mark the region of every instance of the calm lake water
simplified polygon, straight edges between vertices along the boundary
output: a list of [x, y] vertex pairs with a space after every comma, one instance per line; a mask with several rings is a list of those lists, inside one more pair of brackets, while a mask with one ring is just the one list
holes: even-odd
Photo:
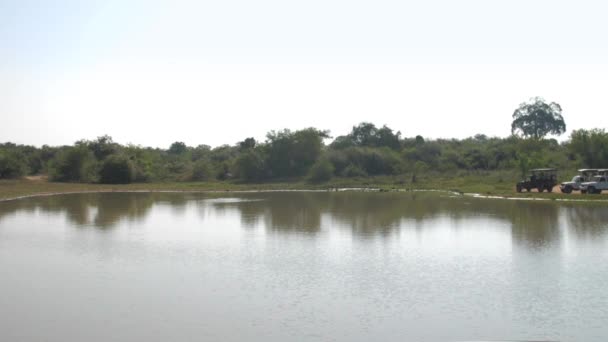
[[515, 339], [578, 341], [608, 341], [608, 206], [480, 199], [426, 193], [290, 192], [217, 194], [121, 193], [65, 195], [0, 202], [0, 341], [441, 341]]

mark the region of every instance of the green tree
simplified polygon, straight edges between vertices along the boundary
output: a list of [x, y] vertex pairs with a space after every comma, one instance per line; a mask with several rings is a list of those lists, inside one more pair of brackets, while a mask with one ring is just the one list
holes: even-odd
[[151, 148], [146, 148], [139, 146], [130, 144], [122, 148], [122, 149], [133, 163], [135, 168], [135, 175], [134, 182], [143, 182], [161, 179], [163, 177], [159, 177], [159, 173], [162, 169], [161, 156], [159, 151]]
[[192, 152], [192, 160], [194, 161], [202, 159], [206, 159], [210, 157], [211, 151], [211, 147], [207, 145], [199, 145], [193, 149]]
[[544, 138], [547, 134], [560, 135], [564, 133], [566, 129], [566, 125], [562, 115], [562, 109], [560, 105], [554, 102], [546, 103], [544, 99], [537, 97], [527, 102], [522, 103], [514, 112], [512, 116], [513, 120], [511, 128], [513, 134], [519, 132], [525, 137], [530, 137], [536, 140]]
[[367, 122], [363, 122], [353, 127], [350, 134], [351, 138], [355, 144], [355, 145], [360, 146], [376, 146], [377, 139], [376, 135], [377, 133], [377, 129], [374, 124]]
[[213, 170], [211, 164], [206, 160], [199, 160], [195, 162], [194, 161], [191, 180], [196, 181], [205, 181], [211, 179], [213, 176]]
[[573, 131], [571, 135], [568, 147], [572, 154], [583, 163], [583, 166], [594, 168], [606, 167], [608, 164], [608, 133], [603, 129], [582, 130], [582, 129]]
[[256, 149], [250, 149], [240, 154], [236, 159], [234, 165], [235, 176], [245, 181], [249, 182], [253, 181], [260, 180], [265, 177], [266, 171], [266, 162], [264, 157], [261, 152]]
[[78, 182], [90, 182], [95, 180], [96, 170], [96, 161], [92, 152], [84, 145], [77, 145], [63, 150], [56, 157], [51, 167], [50, 176], [51, 180], [57, 181]]
[[15, 178], [23, 177], [26, 173], [26, 166], [22, 158], [15, 153], [8, 152], [4, 152], [0, 150], [0, 179]]
[[287, 129], [278, 132], [272, 131], [267, 134], [268, 165], [274, 177], [288, 177], [305, 175], [321, 154], [323, 146], [323, 139], [329, 137], [328, 132], [319, 130], [314, 128], [308, 128], [292, 132]]
[[369, 147], [388, 147], [394, 149], [400, 149], [400, 132], [394, 133], [393, 130], [385, 125], [381, 128], [377, 128], [374, 124], [367, 122], [363, 122], [358, 125], [353, 127], [351, 133], [345, 137], [338, 137], [334, 142], [334, 146], [343, 148], [354, 145], [354, 146]]
[[174, 155], [180, 155], [185, 153], [188, 149], [185, 143], [181, 142], [176, 142], [172, 143], [168, 150], [168, 153]]
[[95, 156], [97, 160], [102, 160], [111, 154], [116, 153], [119, 147], [119, 144], [115, 143], [110, 135], [99, 136], [96, 140], [90, 141], [84, 140], [80, 142], [77, 142], [77, 144], [83, 144], [87, 146], [91, 150]]
[[136, 178], [136, 170], [132, 161], [126, 156], [122, 154], [114, 154], [105, 158], [100, 169], [100, 182], [108, 184], [125, 184], [130, 183]]
[[388, 147], [392, 149], [400, 149], [400, 138], [401, 132], [394, 133], [392, 129], [391, 129], [385, 125], [383, 127], [377, 130], [376, 135], [376, 139], [375, 146], [382, 147]]
[[331, 162], [326, 158], [319, 158], [311, 168], [308, 177], [310, 181], [315, 182], [322, 182], [330, 180], [332, 177], [334, 172], [334, 168]]
[[251, 138], [246, 138], [246, 139], [238, 143], [238, 146], [241, 151], [254, 148], [256, 145], [256, 141], [254, 138], [250, 137]]
[[337, 159], [334, 153], [329, 154], [329, 157], [336, 167], [338, 174], [343, 173], [345, 169], [350, 165], [356, 166], [369, 175], [386, 175], [395, 174], [403, 171], [403, 163], [397, 152], [387, 147], [380, 148], [358, 147], [352, 147], [341, 151], [345, 158], [344, 160]]
[[367, 172], [360, 167], [360, 166], [352, 164], [350, 164], [346, 167], [345, 167], [341, 174], [344, 177], [365, 177], [367, 176]]

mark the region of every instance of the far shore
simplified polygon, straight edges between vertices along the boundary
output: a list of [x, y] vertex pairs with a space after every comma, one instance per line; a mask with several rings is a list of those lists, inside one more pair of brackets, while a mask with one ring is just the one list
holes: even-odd
[[580, 202], [608, 202], [607, 197], [595, 195], [581, 195], [578, 191], [570, 194], [562, 194], [559, 190], [559, 186], [555, 187], [552, 193], [539, 193], [535, 191], [518, 193], [503, 182], [496, 182], [494, 186], [485, 177], [480, 177], [478, 181], [455, 179], [444, 182], [421, 182], [414, 184], [400, 184], [399, 180], [388, 178], [337, 179], [324, 183], [311, 183], [303, 181], [293, 182], [246, 183], [213, 181], [209, 182], [163, 182], [147, 183], [113, 184], [63, 183], [47, 181], [45, 177], [30, 177], [18, 180], [6, 180], [0, 181], [0, 201], [14, 200], [34, 197], [81, 193], [128, 192], [173, 192], [196, 193], [216, 193], [270, 191], [335, 191], [339, 190], [364, 191], [441, 191], [470, 196], [490, 198], [519, 199], [552, 200]]

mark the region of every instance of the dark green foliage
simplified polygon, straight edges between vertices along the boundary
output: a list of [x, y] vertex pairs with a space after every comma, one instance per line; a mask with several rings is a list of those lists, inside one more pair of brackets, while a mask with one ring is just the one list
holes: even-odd
[[581, 130], [572, 131], [570, 139], [569, 149], [573, 159], [579, 159], [581, 162], [581, 166], [593, 168], [604, 168], [608, 167], [608, 133], [603, 129]]
[[365, 177], [367, 176], [367, 172], [365, 170], [358, 166], [353, 164], [349, 164], [340, 174], [344, 177]]
[[181, 142], [176, 142], [172, 143], [168, 150], [168, 153], [174, 155], [180, 155], [185, 153], [186, 151], [187, 153], [188, 148], [185, 143]]
[[9, 152], [5, 152], [0, 149], [0, 179], [4, 179], [17, 178], [24, 176], [26, 173], [26, 165], [23, 160], [23, 158], [13, 151]]
[[50, 177], [52, 181], [75, 182], [92, 182], [96, 180], [96, 161], [92, 152], [84, 145], [80, 144], [73, 147], [69, 147], [60, 151], [50, 167]]
[[162, 179], [159, 174], [163, 171], [161, 160], [161, 155], [160, 151], [150, 148], [145, 148], [133, 145], [128, 145], [122, 149], [124, 154], [132, 161], [135, 171], [134, 182], [144, 182]]
[[225, 180], [229, 179], [233, 177], [232, 173], [230, 171], [230, 166], [227, 162], [223, 162], [218, 165], [217, 164], [215, 175], [216, 173], [216, 178], [219, 180]]
[[349, 165], [355, 166], [370, 175], [386, 175], [398, 173], [403, 171], [403, 163], [396, 152], [386, 147], [381, 148], [352, 147], [347, 149], [331, 152], [327, 157], [333, 164], [337, 174], [342, 174]]
[[0, 154], [3, 155], [4, 161], [2, 162], [5, 166], [5, 174], [11, 174], [11, 176], [4, 176], [14, 178], [26, 175], [33, 175], [46, 172], [48, 163], [54, 156], [57, 150], [56, 148], [51, 148], [45, 145], [41, 148], [37, 148], [33, 146], [23, 145], [19, 145], [12, 143], [4, 143], [0, 145]]
[[107, 135], [98, 137], [96, 140], [91, 141], [83, 140], [76, 143], [78, 145], [84, 145], [92, 151], [94, 155], [97, 160], [102, 160], [108, 156], [117, 152], [119, 148], [119, 144], [115, 143], [111, 137]]
[[341, 175], [346, 167], [352, 165], [347, 155], [344, 150], [340, 149], [330, 149], [326, 154], [328, 159], [334, 167], [335, 173], [337, 175]]
[[196, 181], [205, 181], [209, 180], [213, 178], [213, 169], [211, 165], [208, 161], [204, 160], [199, 160], [193, 163], [191, 180]]
[[192, 150], [191, 157], [193, 161], [195, 161], [203, 159], [209, 159], [211, 154], [211, 147], [207, 145], [199, 145], [193, 149]]
[[331, 146], [333, 148], [342, 149], [355, 146], [364, 147], [388, 147], [392, 149], [400, 149], [400, 132], [394, 133], [392, 132], [394, 131], [385, 125], [381, 128], [377, 128], [373, 123], [363, 122], [358, 125], [353, 127], [351, 133], [346, 136], [337, 137]]
[[330, 144], [330, 148], [335, 149], [344, 149], [349, 147], [353, 147], [356, 145], [355, 144], [350, 136], [339, 136], [334, 139], [334, 141]]
[[562, 109], [560, 105], [554, 102], [548, 104], [541, 97], [536, 97], [525, 103], [523, 103], [513, 112], [512, 133], [520, 132], [525, 137], [531, 137], [537, 140], [543, 138], [548, 134], [560, 135], [565, 132], [566, 128], [565, 122], [562, 116]]
[[256, 145], [256, 140], [253, 138], [248, 138], [238, 143], [238, 146], [241, 151], [249, 149], [253, 149]]
[[238, 156], [239, 151], [237, 147], [226, 145], [222, 145], [211, 150], [209, 157], [212, 161], [218, 164], [222, 164]]
[[351, 139], [356, 146], [376, 146], [377, 139], [376, 135], [377, 129], [373, 123], [363, 122], [358, 125], [353, 127], [352, 131], [349, 135]]
[[387, 147], [393, 149], [400, 149], [400, 138], [401, 132], [393, 133], [392, 129], [390, 129], [385, 125], [376, 131], [376, 137], [375, 146], [380, 147]]
[[236, 158], [234, 165], [234, 172], [236, 177], [245, 181], [251, 182], [252, 181], [262, 180], [265, 176], [267, 172], [266, 167], [266, 162], [261, 152], [253, 149], [248, 149], [250, 150], [245, 151]]
[[330, 180], [332, 178], [334, 171], [334, 167], [328, 159], [324, 158], [319, 158], [311, 168], [308, 177], [310, 181], [315, 182], [322, 182]]
[[120, 154], [114, 154], [106, 157], [102, 163], [99, 173], [101, 183], [112, 184], [125, 184], [130, 183], [135, 180], [136, 174], [136, 170], [134, 164], [126, 155]]
[[279, 132], [271, 131], [267, 136], [267, 140], [268, 166], [273, 177], [292, 177], [305, 175], [318, 158], [320, 156], [323, 145], [323, 139], [328, 137], [328, 132], [318, 130], [314, 128], [309, 128], [293, 132], [287, 129]]
[[438, 166], [440, 157], [442, 152], [442, 141], [428, 142], [420, 142], [416, 141], [416, 144], [412, 147], [405, 149], [403, 153], [404, 158], [408, 163], [412, 164], [418, 161], [422, 161], [429, 165]]
[[170, 155], [165, 158], [164, 170], [165, 168], [165, 174], [161, 175], [161, 180], [182, 181], [187, 180], [191, 178], [192, 172], [192, 162], [188, 159], [179, 157], [175, 155]]
[[361, 155], [363, 158], [362, 163], [358, 164], [370, 175], [382, 175], [397, 174], [403, 171], [402, 163], [397, 153], [396, 153], [386, 147], [377, 149], [367, 150]]

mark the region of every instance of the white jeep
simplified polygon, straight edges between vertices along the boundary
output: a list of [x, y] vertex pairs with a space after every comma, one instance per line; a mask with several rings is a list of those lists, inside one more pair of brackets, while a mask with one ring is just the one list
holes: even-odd
[[600, 194], [604, 190], [608, 190], [608, 183], [607, 176], [603, 175], [595, 175], [590, 182], [585, 182], [580, 185], [581, 193], [596, 194]]
[[570, 194], [573, 190], [580, 190], [582, 182], [584, 182], [585, 179], [581, 176], [577, 175], [573, 177], [571, 181], [567, 182], [562, 182], [560, 185], [560, 189], [562, 193]]
[[567, 182], [562, 182], [560, 185], [560, 189], [562, 193], [568, 194], [575, 190], [581, 190], [581, 184], [585, 182], [590, 180], [593, 176], [597, 175], [599, 170], [597, 169], [578, 169], [579, 174], [573, 177], [571, 181]]

